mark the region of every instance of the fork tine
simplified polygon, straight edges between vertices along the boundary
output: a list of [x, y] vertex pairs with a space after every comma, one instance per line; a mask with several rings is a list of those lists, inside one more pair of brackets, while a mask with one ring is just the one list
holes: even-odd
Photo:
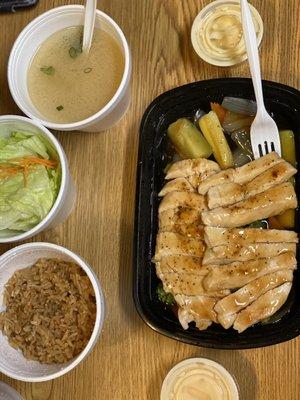
[[274, 140], [274, 150], [280, 157], [281, 155], [281, 144], [279, 138], [278, 140]]
[[259, 158], [265, 155], [270, 153], [270, 152], [274, 151], [279, 155], [281, 155], [281, 147], [280, 142], [279, 140], [275, 140], [271, 142], [264, 141], [261, 143], [256, 143], [254, 147], [253, 145], [252, 148], [253, 154], [255, 159]]
[[261, 145], [259, 143], [257, 146], [253, 146], [252, 148], [254, 157], [256, 159], [260, 158], [263, 154], [262, 150], [260, 150]]
[[271, 144], [271, 151], [275, 151], [275, 149], [274, 142], [269, 143]]

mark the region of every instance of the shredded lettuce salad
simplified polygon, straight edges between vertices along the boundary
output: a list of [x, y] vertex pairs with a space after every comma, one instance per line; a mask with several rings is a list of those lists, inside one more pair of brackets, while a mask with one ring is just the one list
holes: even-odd
[[55, 201], [60, 188], [61, 176], [61, 169], [58, 156], [56, 151], [50, 142], [41, 135], [23, 131], [14, 131], [7, 137], [2, 136], [0, 131], [0, 230], [5, 230], [28, 231], [40, 222], [50, 211]]

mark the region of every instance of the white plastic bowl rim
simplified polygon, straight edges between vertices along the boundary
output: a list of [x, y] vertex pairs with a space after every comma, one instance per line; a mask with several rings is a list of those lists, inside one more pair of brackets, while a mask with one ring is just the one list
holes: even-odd
[[61, 167], [61, 182], [59, 191], [56, 199], [51, 209], [44, 219], [31, 229], [27, 231], [8, 238], [1, 238], [0, 243], [7, 243], [15, 241], [20, 241], [25, 239], [35, 234], [35, 232], [40, 231], [41, 227], [45, 225], [52, 217], [57, 211], [58, 206], [59, 206], [63, 196], [66, 183], [66, 157], [64, 153], [60, 144], [53, 134], [44, 126], [37, 121], [26, 117], [15, 115], [2, 115], [0, 118], [0, 127], [2, 122], [12, 120], [19, 121], [23, 121], [27, 123], [31, 124], [42, 131], [46, 135], [49, 140], [54, 146], [59, 156]]
[[26, 36], [32, 30], [46, 17], [57, 14], [57, 15], [61, 12], [63, 13], [67, 10], [84, 10], [84, 6], [80, 5], [66, 5], [51, 9], [48, 11], [42, 14], [33, 20], [21, 31], [14, 44], [11, 51], [8, 62], [8, 82], [11, 94], [17, 104], [24, 112], [27, 115], [31, 118], [38, 121], [42, 124], [56, 130], [76, 130], [78, 127], [83, 128], [91, 124], [100, 117], [106, 116], [110, 111], [111, 107], [117, 105], [122, 98], [120, 95], [125, 88], [131, 71], [131, 63], [129, 46], [123, 32], [119, 26], [113, 19], [103, 12], [97, 9], [96, 14], [109, 22], [114, 28], [120, 37], [124, 48], [124, 58], [125, 62], [123, 75], [119, 86], [116, 92], [110, 101], [99, 111], [86, 119], [72, 123], [64, 124], [55, 123], [38, 118], [33, 114], [27, 110], [25, 108], [19, 101], [15, 94], [15, 90], [13, 86], [14, 79], [13, 78], [13, 69], [14, 61], [18, 48], [23, 45], [23, 41]]
[[99, 282], [94, 272], [82, 258], [66, 248], [55, 244], [44, 242], [34, 242], [17, 246], [6, 252], [0, 256], [0, 262], [3, 264], [5, 260], [10, 258], [16, 251], [27, 250], [31, 248], [42, 247], [52, 249], [63, 253], [69, 257], [85, 271], [91, 282], [95, 293], [96, 305], [96, 318], [94, 328], [91, 336], [85, 348], [69, 365], [54, 373], [39, 377], [23, 377], [20, 375], [14, 373], [8, 372], [4, 368], [0, 366], [0, 372], [14, 379], [27, 382], [41, 382], [55, 379], [65, 374], [77, 366], [89, 353], [95, 345], [103, 326], [105, 310], [105, 305], [103, 293]]

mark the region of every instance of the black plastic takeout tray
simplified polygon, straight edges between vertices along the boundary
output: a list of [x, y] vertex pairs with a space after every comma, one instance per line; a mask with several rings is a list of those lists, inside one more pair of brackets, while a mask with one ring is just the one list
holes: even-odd
[[[266, 346], [289, 340], [299, 335], [300, 331], [300, 268], [295, 273], [293, 287], [288, 301], [291, 305], [291, 310], [276, 323], [265, 325], [258, 324], [240, 334], [231, 328], [227, 331], [218, 325], [214, 324], [205, 331], [200, 331], [192, 326], [186, 331], [182, 328], [173, 312], [158, 301], [156, 293], [157, 285], [159, 281], [155, 273], [155, 266], [151, 261], [155, 251], [156, 236], [158, 228], [158, 209], [159, 201], [158, 194], [164, 183], [164, 169], [169, 161], [167, 156], [168, 142], [166, 135], [167, 127], [178, 118], [193, 116], [198, 108], [208, 111], [210, 102], [221, 102], [224, 96], [231, 96], [255, 99], [251, 79], [228, 78], [203, 81], [182, 86], [164, 93], [155, 99], [150, 105], [146, 111], [141, 122], [137, 179], [135, 234], [134, 275], [133, 292], [135, 304], [138, 312], [141, 317], [151, 328], [160, 333], [177, 340], [198, 346], [215, 348], [232, 349], [252, 348]], [[299, 154], [300, 140], [300, 91], [275, 82], [263, 81], [264, 96], [267, 109], [272, 114], [280, 129], [291, 129], [295, 132], [297, 156]], [[299, 199], [299, 174], [296, 176], [296, 190]], [[297, 233], [299, 228], [299, 210], [296, 214], [296, 227]]]

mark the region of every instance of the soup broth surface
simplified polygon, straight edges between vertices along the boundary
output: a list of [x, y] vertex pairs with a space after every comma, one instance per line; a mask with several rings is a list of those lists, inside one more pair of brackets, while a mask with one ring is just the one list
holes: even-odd
[[88, 55], [81, 52], [83, 27], [79, 26], [64, 28], [50, 36], [39, 48], [33, 58], [28, 73], [27, 80], [29, 95], [35, 107], [45, 119], [55, 123], [71, 123], [79, 121], [91, 116], [101, 110], [111, 99], [120, 85], [124, 69], [124, 58], [121, 48], [114, 38], [102, 29], [95, 29], [92, 45]]

